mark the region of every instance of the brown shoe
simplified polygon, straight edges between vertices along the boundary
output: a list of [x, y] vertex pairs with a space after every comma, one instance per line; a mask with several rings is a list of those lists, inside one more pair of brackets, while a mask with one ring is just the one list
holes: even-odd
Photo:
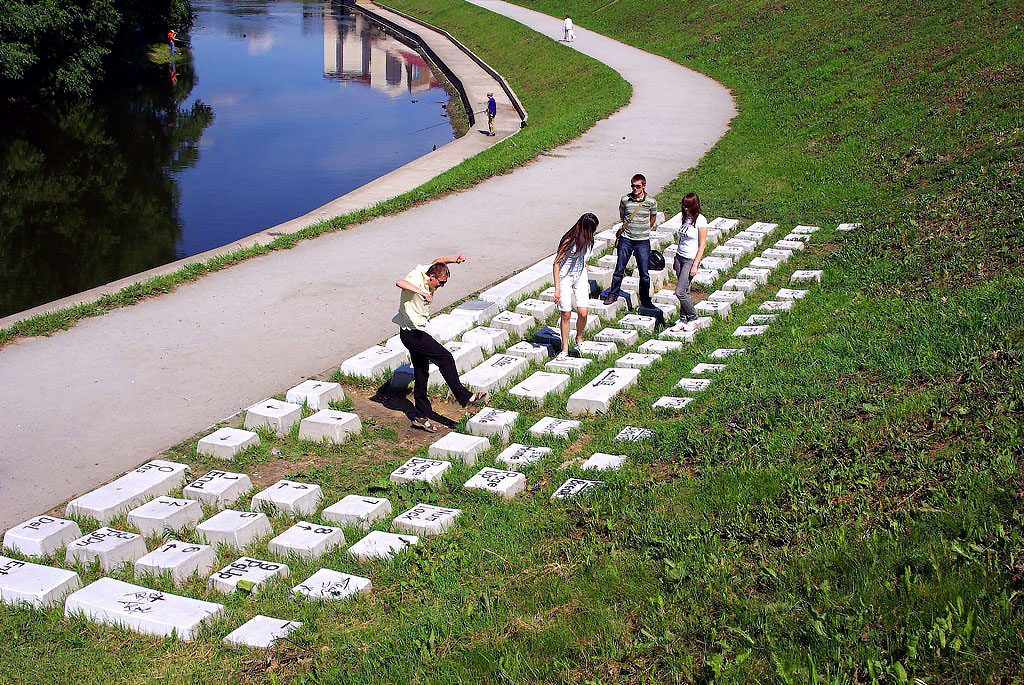
[[615, 303], [619, 299], [617, 295], [610, 294], [602, 300], [603, 304], [607, 305], [611, 305]]

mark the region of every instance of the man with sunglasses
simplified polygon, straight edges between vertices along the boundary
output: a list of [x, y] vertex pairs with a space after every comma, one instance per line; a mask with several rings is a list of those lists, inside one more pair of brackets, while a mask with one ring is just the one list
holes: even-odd
[[635, 174], [631, 180], [631, 192], [620, 199], [619, 212], [622, 225], [617, 234], [617, 261], [611, 284], [604, 300], [604, 304], [612, 304], [619, 298], [619, 291], [630, 257], [635, 255], [637, 266], [639, 270], [639, 304], [643, 307], [652, 308], [653, 304], [650, 298], [650, 286], [649, 263], [651, 250], [649, 236], [650, 230], [655, 226], [658, 208], [656, 200], [645, 193], [646, 179], [642, 174]]
[[426, 330], [433, 293], [448, 281], [450, 274], [448, 264], [465, 262], [465, 256], [460, 254], [455, 257], [441, 257], [428, 264], [417, 265], [405, 278], [396, 280], [396, 286], [401, 289], [401, 299], [398, 313], [392, 321], [400, 326], [400, 339], [409, 351], [414, 372], [415, 425], [430, 432], [436, 432], [440, 429], [427, 418], [433, 410], [427, 392], [428, 386], [429, 366], [432, 362], [438, 366], [444, 379], [461, 406], [487, 401], [487, 392], [471, 393], [460, 381], [452, 354], [432, 337]]

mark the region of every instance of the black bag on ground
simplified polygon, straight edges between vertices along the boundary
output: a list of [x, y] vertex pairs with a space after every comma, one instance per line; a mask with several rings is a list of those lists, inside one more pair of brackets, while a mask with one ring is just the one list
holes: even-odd
[[649, 270], [659, 271], [664, 269], [666, 265], [665, 257], [662, 253], [656, 250], [652, 250], [650, 253], [649, 262]]

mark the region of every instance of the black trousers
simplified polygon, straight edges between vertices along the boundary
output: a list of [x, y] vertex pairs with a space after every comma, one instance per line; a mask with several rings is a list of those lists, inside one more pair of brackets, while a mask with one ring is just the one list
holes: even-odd
[[400, 340], [409, 351], [414, 371], [414, 395], [416, 414], [418, 418], [429, 418], [432, 408], [428, 395], [429, 364], [433, 363], [438, 366], [444, 379], [460, 405], [467, 406], [473, 393], [461, 384], [452, 354], [425, 331], [414, 329], [400, 329]]

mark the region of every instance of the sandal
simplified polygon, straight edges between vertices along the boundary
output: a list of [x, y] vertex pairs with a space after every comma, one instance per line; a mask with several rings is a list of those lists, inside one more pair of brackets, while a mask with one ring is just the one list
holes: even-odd
[[429, 420], [425, 418], [418, 418], [413, 420], [413, 425], [425, 431], [432, 433], [439, 432], [440, 428]]
[[487, 392], [481, 391], [473, 394], [470, 398], [468, 404], [478, 404], [483, 403], [487, 401], [489, 397]]

